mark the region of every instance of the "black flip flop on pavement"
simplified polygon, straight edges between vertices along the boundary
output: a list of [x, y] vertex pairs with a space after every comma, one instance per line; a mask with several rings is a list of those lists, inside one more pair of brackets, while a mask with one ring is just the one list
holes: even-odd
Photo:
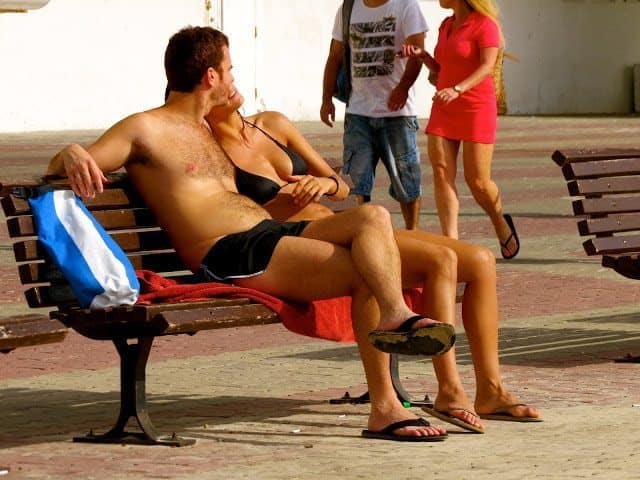
[[393, 433], [398, 429], [410, 426], [423, 427], [430, 426], [429, 422], [422, 418], [414, 418], [393, 423], [379, 431], [363, 430], [361, 435], [365, 438], [407, 442], [431, 442], [442, 441], [446, 439], [448, 434], [425, 436], [403, 435]]

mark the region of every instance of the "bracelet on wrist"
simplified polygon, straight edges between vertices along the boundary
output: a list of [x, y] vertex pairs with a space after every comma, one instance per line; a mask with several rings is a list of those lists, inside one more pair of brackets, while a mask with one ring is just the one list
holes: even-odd
[[334, 192], [332, 193], [326, 193], [327, 196], [334, 196], [338, 193], [340, 186], [339, 182], [335, 175], [332, 175], [326, 178], [333, 180], [335, 182], [336, 188]]

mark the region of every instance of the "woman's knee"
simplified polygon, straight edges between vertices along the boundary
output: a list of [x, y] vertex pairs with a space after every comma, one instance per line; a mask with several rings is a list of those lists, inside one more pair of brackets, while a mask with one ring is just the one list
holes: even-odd
[[299, 217], [302, 219], [317, 219], [326, 217], [334, 214], [334, 212], [329, 208], [319, 203], [308, 203], [300, 213], [305, 215]]
[[465, 181], [470, 190], [474, 196], [481, 196], [486, 195], [494, 189], [495, 185], [491, 178], [487, 176], [479, 176], [472, 174], [467, 174], [465, 171]]
[[[446, 278], [452, 281], [457, 281], [458, 257], [455, 251], [448, 247], [441, 245], [432, 245], [428, 251], [424, 251], [419, 259], [422, 272], [427, 280], [434, 277]], [[419, 260], [415, 257], [413, 260]]]
[[487, 248], [478, 246], [474, 246], [472, 251], [468, 257], [470, 260], [469, 268], [479, 276], [485, 276], [490, 275], [495, 277], [496, 273], [496, 259], [492, 251]]
[[453, 280], [457, 280], [458, 258], [456, 252], [452, 249], [447, 247], [441, 246], [437, 255], [437, 259], [439, 271], [441, 275], [445, 276]]
[[450, 173], [448, 169], [444, 163], [432, 163], [433, 177], [434, 181], [446, 182], [450, 177]]

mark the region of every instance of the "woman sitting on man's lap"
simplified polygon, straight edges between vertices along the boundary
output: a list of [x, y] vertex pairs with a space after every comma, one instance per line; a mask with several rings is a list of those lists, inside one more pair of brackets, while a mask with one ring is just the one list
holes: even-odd
[[[450, 238], [422, 231], [396, 230], [396, 239], [401, 253], [403, 287], [423, 287], [423, 310], [438, 321], [455, 324], [456, 310], [456, 286], [458, 281], [466, 283], [462, 307], [462, 317], [472, 355], [476, 380], [476, 395], [473, 404], [465, 393], [457, 368], [454, 347], [448, 353], [432, 358], [438, 382], [438, 391], [433, 408], [424, 410], [443, 420], [472, 431], [483, 432], [484, 426], [479, 418], [519, 421], [539, 421], [539, 410], [521, 403], [502, 386], [498, 357], [498, 306], [497, 302], [495, 258], [489, 250]], [[236, 182], [239, 192], [256, 200], [277, 220], [299, 220], [331, 215], [333, 211], [316, 202], [324, 195], [331, 199], [341, 200], [348, 196], [349, 188], [313, 148], [294, 125], [282, 114], [275, 112], [263, 112], [245, 119], [237, 112], [245, 99], [237, 92], [226, 105], [214, 108], [207, 117], [214, 136], [237, 168]]]

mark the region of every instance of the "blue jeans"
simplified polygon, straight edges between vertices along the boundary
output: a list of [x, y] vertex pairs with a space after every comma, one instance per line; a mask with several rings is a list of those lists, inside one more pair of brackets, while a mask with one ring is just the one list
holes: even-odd
[[407, 203], [421, 197], [421, 172], [416, 134], [419, 127], [416, 117], [412, 116], [376, 118], [346, 113], [343, 142], [344, 146], [343, 159], [343, 173], [350, 174], [354, 184], [353, 193], [361, 195], [368, 201], [374, 184], [376, 167], [379, 160], [383, 162], [389, 174], [390, 180], [389, 194], [400, 203]]

